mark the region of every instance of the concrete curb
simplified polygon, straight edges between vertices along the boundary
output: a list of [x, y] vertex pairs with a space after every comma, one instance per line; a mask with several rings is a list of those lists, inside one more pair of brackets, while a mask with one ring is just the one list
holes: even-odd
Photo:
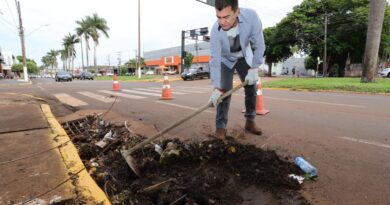
[[268, 90], [287, 90], [291, 91], [308, 92], [324, 92], [333, 93], [337, 93], [346, 94], [344, 93], [351, 94], [356, 94], [373, 95], [379, 95], [390, 96], [390, 93], [380, 93], [362, 92], [350, 91], [332, 90], [315, 90], [305, 89], [287, 88], [263, 88], [261, 89]]
[[[78, 175], [78, 178], [75, 185], [78, 190], [80, 191], [81, 195], [94, 204], [98, 204], [111, 205], [111, 203], [105, 194], [96, 183], [89, 174], [86, 169], [79, 156], [76, 148], [65, 131], [57, 120], [52, 113], [49, 105], [45, 104], [41, 104], [41, 108], [52, 132], [53, 136], [57, 141], [51, 141], [57, 146], [60, 144], [66, 143], [65, 145], [59, 148], [60, 154], [61, 152], [62, 159], [70, 174], [80, 172]], [[67, 143], [67, 141], [71, 141]]]
[[29, 82], [25, 83], [26, 82], [20, 83], [11, 84], [3, 83], [5, 84], [0, 84], [0, 87], [5, 86], [3, 87], [10, 86], [27, 86], [32, 85], [32, 81], [30, 79]]

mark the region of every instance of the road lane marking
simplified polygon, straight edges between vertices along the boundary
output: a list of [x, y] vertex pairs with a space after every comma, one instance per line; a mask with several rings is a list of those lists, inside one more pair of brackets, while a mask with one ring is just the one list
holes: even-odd
[[[195, 111], [199, 109], [200, 108], [196, 108], [182, 105], [170, 103], [165, 102], [161, 101], [154, 101], [157, 103], [168, 105], [181, 108], [193, 110]], [[214, 111], [206, 110], [203, 112], [211, 113], [215, 113]]]
[[[173, 89], [171, 86], [171, 89], [175, 91], [180, 91], [175, 93], [178, 94], [178, 93], [183, 94], [198, 93], [205, 93], [201, 91], [196, 91], [192, 89], [177, 89], [177, 87], [173, 87]], [[161, 90], [161, 88], [157, 88], [153, 87], [154, 88], [147, 89], [142, 89], [144, 90], [149, 90], [151, 91], [154, 90], [152, 91], [157, 90]], [[141, 89], [143, 88], [135, 88], [137, 89]]]
[[203, 87], [196, 86], [198, 87], [183, 86], [178, 86], [179, 88], [186, 89], [190, 89], [190, 90], [195, 88], [199, 90], [210, 91], [212, 91], [213, 87], [206, 85], [208, 86], [201, 86]]
[[[140, 88], [136, 88], [138, 89], [149, 90], [147, 91], [155, 92], [157, 91], [162, 92], [162, 87], [160, 88], [151, 88], [153, 87], [146, 89]], [[172, 94], [183, 95], [188, 94], [190, 93], [176, 92], [172, 90], [176, 90], [175, 89], [171, 87], [171, 90]]]
[[193, 89], [182, 89], [178, 88], [180, 89], [174, 88], [173, 89], [173, 90], [181, 92], [194, 93], [204, 93], [204, 91], [197, 91]]
[[147, 97], [132, 95], [119, 92], [110, 91], [106, 90], [100, 90], [97, 92], [100, 92], [108, 94], [115, 96], [118, 96], [131, 99], [144, 99]]
[[65, 93], [57, 93], [59, 94], [54, 94], [55, 97], [63, 103], [66, 104], [76, 107], [74, 106], [81, 106], [88, 105], [88, 103], [82, 101]]
[[151, 93], [150, 92], [138, 91], [134, 90], [122, 89], [122, 91], [123, 91], [135, 94], [145, 95], [154, 96], [161, 97], [161, 94]]
[[158, 93], [162, 93], [162, 92], [161, 88], [160, 90], [156, 90], [143, 88], [134, 88], [134, 90], [146, 91], [151, 92]]
[[385, 144], [373, 141], [368, 141], [368, 140], [353, 138], [344, 136], [342, 137], [337, 137], [340, 139], [346, 140], [359, 143], [367, 144], [379, 147], [390, 149], [390, 145]]
[[[86, 91], [81, 91], [83, 92], [77, 92], [80, 94], [93, 99], [106, 103], [111, 103], [115, 101], [115, 98], [113, 98], [106, 96], [100, 95]], [[116, 100], [117, 102], [120, 100]]]
[[[350, 107], [364, 109], [368, 108], [365, 106], [353, 105], [345, 104], [333, 103], [317, 101], [304, 100], [290, 99], [285, 98], [269, 97], [263, 97], [267, 99], [278, 100], [286, 101], [301, 102], [307, 103], [320, 104], [336, 106]], [[239, 94], [237, 95], [245, 97], [244, 96], [246, 95]]]

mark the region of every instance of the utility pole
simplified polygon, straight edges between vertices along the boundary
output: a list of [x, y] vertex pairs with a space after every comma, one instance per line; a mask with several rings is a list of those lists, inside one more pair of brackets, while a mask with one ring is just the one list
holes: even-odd
[[182, 30], [181, 35], [181, 60], [180, 71], [180, 75], [184, 70], [184, 62], [185, 54], [184, 56], [185, 52], [185, 35], [186, 31]]
[[137, 72], [138, 74], [138, 54], [136, 49], [134, 50], [135, 54], [135, 69], [134, 74], [135, 76]]
[[107, 61], [109, 68], [111, 66], [110, 55], [109, 53], [107, 56]]
[[325, 26], [324, 31], [324, 51], [323, 68], [323, 77], [326, 77], [327, 69], [327, 29], [328, 19], [328, 15], [326, 11], [325, 13], [325, 23], [324, 28]]
[[138, 78], [141, 78], [141, 71], [140, 60], [141, 62], [140, 57], [141, 59], [140, 54], [140, 43], [141, 39], [140, 24], [140, 0], [138, 0], [138, 56], [137, 60], [138, 74]]
[[374, 76], [376, 71], [377, 65], [378, 53], [380, 45], [382, 29], [383, 24], [386, 5], [387, 4], [386, 0], [371, 0], [370, 3], [369, 16], [367, 34], [363, 64], [363, 71], [362, 75], [361, 82], [364, 83], [374, 82]]
[[27, 68], [26, 63], [26, 53], [25, 44], [24, 31], [22, 21], [22, 19], [20, 5], [19, 1], [15, 0], [16, 5], [18, 13], [19, 19], [19, 33], [21, 41], [22, 53], [23, 62], [22, 63], [23, 67], [23, 71], [24, 81], [28, 82], [29, 79], [28, 76]]
[[199, 61], [198, 46], [198, 35], [196, 35], [196, 41], [195, 45], [196, 51], [197, 67], [199, 67]]

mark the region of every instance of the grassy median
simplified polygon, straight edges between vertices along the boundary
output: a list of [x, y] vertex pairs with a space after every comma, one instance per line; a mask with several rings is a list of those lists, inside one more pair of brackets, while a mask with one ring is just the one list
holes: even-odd
[[374, 83], [361, 83], [359, 78], [287, 78], [283, 79], [269, 82], [262, 83], [264, 88], [286, 88], [294, 90], [299, 90], [301, 89], [313, 91], [327, 90], [342, 91], [354, 92], [375, 93], [385, 93], [390, 94], [390, 78], [376, 78]]
[[[121, 81], [154, 81], [163, 80], [163, 75], [142, 75], [141, 78], [138, 78], [138, 76], [118, 76], [118, 80]], [[113, 80], [113, 76], [98, 76], [100, 77], [95, 77], [96, 80], [109, 80], [107, 81]], [[178, 77], [176, 76], [169, 76], [169, 78]]]

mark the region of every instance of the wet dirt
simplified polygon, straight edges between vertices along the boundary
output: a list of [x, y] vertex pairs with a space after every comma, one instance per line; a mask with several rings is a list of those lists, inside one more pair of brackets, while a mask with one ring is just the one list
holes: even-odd
[[288, 177], [289, 174], [304, 175], [301, 170], [287, 158], [281, 158], [272, 150], [264, 150], [251, 145], [244, 145], [236, 142], [231, 137], [228, 141], [217, 140], [195, 141], [182, 141], [178, 138], [161, 140], [156, 144], [150, 144], [141, 149], [137, 150], [131, 154], [140, 168], [141, 178], [134, 174], [119, 151], [123, 146], [131, 147], [145, 139], [145, 136], [135, 133], [123, 125], [116, 125], [102, 120], [96, 115], [76, 120], [64, 122], [63, 126], [78, 149], [80, 156], [91, 175], [110, 199], [113, 204], [154, 204], [158, 205], [173, 204], [219, 204], [223, 205], [252, 204], [309, 204], [300, 193], [301, 185], [294, 179]]

